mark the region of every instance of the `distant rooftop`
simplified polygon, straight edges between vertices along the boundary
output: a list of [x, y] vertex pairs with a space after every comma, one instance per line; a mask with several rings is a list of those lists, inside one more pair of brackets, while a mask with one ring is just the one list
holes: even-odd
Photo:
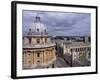
[[72, 42], [69, 44], [65, 42], [64, 44], [66, 44], [66, 47], [72, 47], [81, 46], [79, 47], [84, 46], [90, 46], [90, 43], [78, 42]]

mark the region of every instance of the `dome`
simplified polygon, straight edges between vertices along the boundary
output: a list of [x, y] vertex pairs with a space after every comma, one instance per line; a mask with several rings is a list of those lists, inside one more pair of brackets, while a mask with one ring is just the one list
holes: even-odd
[[37, 22], [39, 23], [36, 22], [34, 22], [36, 23], [32, 23], [30, 28], [33, 32], [37, 32], [42, 33], [40, 32], [45, 32], [46, 29], [44, 24], [42, 23]]
[[39, 33], [45, 33], [46, 31], [45, 25], [40, 21], [40, 17], [36, 17], [36, 20], [31, 24], [30, 28], [32, 32]]

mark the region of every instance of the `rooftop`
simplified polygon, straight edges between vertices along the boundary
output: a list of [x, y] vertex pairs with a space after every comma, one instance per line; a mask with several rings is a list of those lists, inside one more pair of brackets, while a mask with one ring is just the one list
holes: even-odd
[[81, 46], [79, 47], [84, 46], [90, 46], [90, 43], [78, 42], [73, 42], [69, 44], [65, 43], [66, 47], [72, 47]]

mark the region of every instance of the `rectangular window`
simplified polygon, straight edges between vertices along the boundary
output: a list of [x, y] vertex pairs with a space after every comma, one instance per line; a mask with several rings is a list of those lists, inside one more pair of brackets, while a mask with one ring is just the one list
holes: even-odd
[[40, 57], [40, 53], [38, 51], [37, 56], [38, 57]]
[[29, 44], [31, 44], [31, 38], [29, 38]]

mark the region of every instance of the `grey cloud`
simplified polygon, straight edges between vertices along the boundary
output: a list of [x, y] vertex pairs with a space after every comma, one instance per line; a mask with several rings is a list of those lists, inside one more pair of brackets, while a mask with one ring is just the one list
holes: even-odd
[[[79, 35], [90, 34], [90, 25], [91, 27], [90, 23], [91, 25], [90, 20], [90, 14], [88, 13], [69, 13], [55, 12], [51, 12], [35, 11], [23, 11], [23, 30], [26, 30], [27, 30], [31, 23], [34, 22], [34, 19], [36, 15], [39, 15], [41, 17], [41, 21], [45, 24], [48, 30], [47, 30], [50, 34], [55, 35], [65, 35], [63, 36], [70, 35]], [[27, 27], [24, 29], [25, 25]]]

